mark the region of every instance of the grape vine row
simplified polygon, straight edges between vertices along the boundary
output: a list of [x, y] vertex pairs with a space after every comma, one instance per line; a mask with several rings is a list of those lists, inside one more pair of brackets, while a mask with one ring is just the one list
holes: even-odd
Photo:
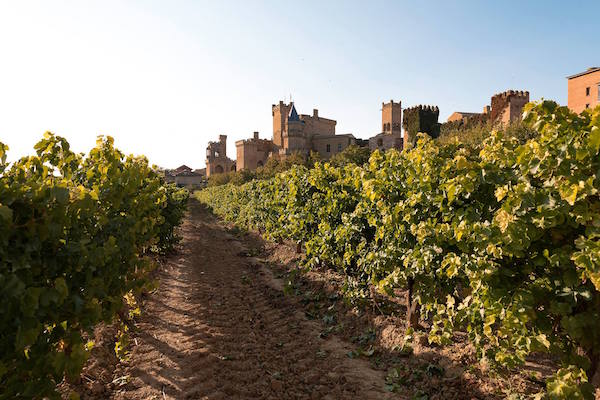
[[226, 219], [244, 227], [261, 231], [270, 240], [293, 240], [304, 246], [306, 266], [321, 265], [339, 270], [347, 276], [346, 293], [354, 298], [368, 295], [369, 285], [392, 296], [397, 288], [408, 289], [407, 325], [415, 327], [419, 315], [430, 323], [429, 342], [440, 346], [451, 342], [455, 331], [466, 331], [479, 356], [507, 369], [523, 365], [531, 352], [551, 353], [560, 359], [560, 366], [547, 382], [545, 395], [551, 398], [593, 398], [590, 381], [600, 368], [600, 107], [577, 115], [549, 100], [525, 106], [524, 123], [538, 134], [523, 142], [494, 130], [482, 144], [438, 143], [422, 134], [415, 148], [402, 152], [374, 152], [364, 166], [348, 165], [339, 167], [317, 162], [313, 169], [297, 166], [268, 180], [256, 180], [237, 187], [231, 184], [204, 189], [197, 197]]
[[178, 241], [174, 229], [182, 220], [188, 195], [187, 191], [166, 184], [144, 157], [126, 156], [114, 147], [112, 137], [99, 138], [96, 146], [86, 156], [72, 152], [66, 139], [47, 133], [35, 146], [36, 155], [25, 157], [11, 164], [6, 163], [7, 146], [0, 143], [0, 292], [3, 298], [0, 310], [0, 399], [58, 397], [55, 387], [64, 377], [77, 378], [86, 359], [91, 343], [84, 342], [84, 333], [92, 330], [101, 321], [110, 322], [124, 311], [126, 298], [140, 292], [149, 282], [147, 275], [154, 265], [152, 254], [167, 252]]

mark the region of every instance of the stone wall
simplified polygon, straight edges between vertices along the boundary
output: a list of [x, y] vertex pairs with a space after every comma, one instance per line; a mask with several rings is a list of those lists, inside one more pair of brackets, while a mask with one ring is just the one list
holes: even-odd
[[250, 139], [237, 141], [236, 144], [236, 150], [237, 154], [236, 165], [237, 170], [247, 169], [249, 170], [253, 170], [260, 166], [263, 166], [267, 161], [270, 154], [274, 149], [273, 141], [265, 139], [259, 139], [258, 132], [254, 132], [254, 137]]
[[368, 141], [368, 146], [371, 151], [377, 150], [384, 151], [394, 148], [394, 149], [401, 150], [403, 149], [403, 136], [399, 133], [387, 134], [389, 133], [381, 133], [377, 135], [372, 137]]
[[328, 135], [323, 136], [317, 135], [312, 137], [312, 150], [317, 152], [323, 160], [328, 160], [334, 155], [339, 153], [349, 146], [356, 143], [356, 141], [353, 135], [346, 134], [344, 135], [336, 135], [332, 136]]
[[300, 120], [304, 122], [304, 132], [307, 139], [309, 139], [315, 135], [335, 135], [335, 128], [337, 123], [335, 120], [319, 117], [317, 109], [313, 109], [313, 115], [300, 114]]

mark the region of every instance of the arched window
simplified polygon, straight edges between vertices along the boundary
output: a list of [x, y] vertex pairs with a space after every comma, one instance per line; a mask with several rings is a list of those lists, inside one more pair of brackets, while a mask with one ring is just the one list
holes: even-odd
[[377, 146], [381, 147], [382, 145], [383, 147], [383, 141], [380, 137], [378, 140], [377, 138]]
[[215, 168], [215, 173], [223, 173], [224, 171], [223, 167], [221, 165], [217, 165]]

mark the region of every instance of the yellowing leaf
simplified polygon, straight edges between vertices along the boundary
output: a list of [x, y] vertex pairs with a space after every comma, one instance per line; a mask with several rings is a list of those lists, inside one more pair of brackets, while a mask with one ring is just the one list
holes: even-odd
[[497, 213], [495, 218], [502, 233], [504, 233], [508, 227], [511, 222], [514, 221], [514, 216], [510, 214], [506, 211], [502, 209]]
[[545, 334], [538, 334], [536, 338], [539, 343], [543, 345], [546, 349], [549, 349], [550, 345], [550, 343], [547, 338]]
[[452, 203], [453, 199], [454, 200], [457, 190], [456, 186], [454, 184], [450, 184], [449, 186], [448, 184], [446, 191], [447, 193], [448, 203]]
[[570, 186], [562, 186], [559, 191], [562, 199], [568, 202], [570, 205], [574, 205], [575, 202], [577, 197], [579, 187], [577, 184], [573, 184]]
[[594, 126], [591, 131], [589, 136], [588, 137], [588, 141], [593, 150], [597, 153], [599, 151], [600, 147], [600, 128], [596, 126]]

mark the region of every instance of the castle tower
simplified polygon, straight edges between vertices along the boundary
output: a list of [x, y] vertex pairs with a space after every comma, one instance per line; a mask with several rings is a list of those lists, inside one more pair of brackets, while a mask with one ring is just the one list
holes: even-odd
[[273, 143], [279, 147], [283, 147], [283, 136], [288, 116], [292, 107], [292, 104], [286, 104], [282, 101], [279, 101], [279, 104], [275, 105], [275, 104], [272, 105], [273, 127]]
[[421, 105], [409, 108], [404, 110], [403, 129], [404, 127], [404, 150], [415, 145], [416, 143], [418, 133], [426, 133], [433, 138], [437, 138], [440, 133], [440, 123], [438, 123], [439, 114], [439, 110], [438, 106]]
[[214, 174], [232, 171], [235, 171], [235, 162], [227, 157], [226, 152], [226, 145], [227, 135], [219, 135], [219, 142], [209, 142], [206, 151], [206, 176], [208, 177]]
[[494, 124], [506, 125], [521, 119], [523, 107], [529, 102], [529, 91], [520, 91], [510, 90], [492, 96], [491, 103], [490, 119], [493, 125]]
[[402, 120], [402, 113], [401, 102], [395, 102], [391, 99], [389, 103], [382, 103], [382, 132], [385, 134], [401, 134]]
[[292, 101], [290, 111], [286, 119], [285, 128], [283, 135], [283, 148], [286, 154], [290, 154], [296, 152], [306, 153], [307, 148], [306, 145], [306, 137], [304, 133], [304, 123], [300, 118]]

